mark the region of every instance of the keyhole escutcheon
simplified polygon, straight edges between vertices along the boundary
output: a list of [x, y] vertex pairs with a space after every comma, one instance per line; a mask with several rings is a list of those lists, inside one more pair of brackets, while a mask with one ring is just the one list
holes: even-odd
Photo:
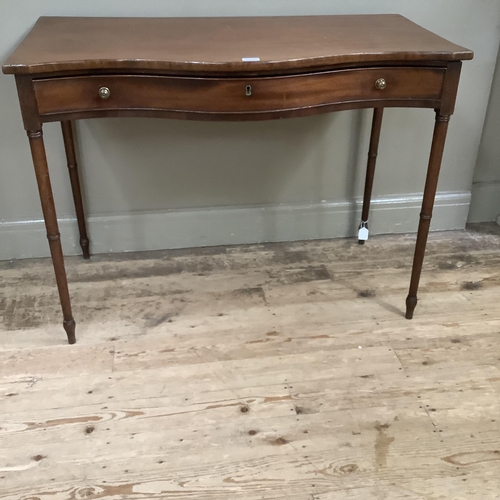
[[252, 94], [252, 89], [251, 85], [247, 85], [245, 89], [245, 92], [246, 96], [251, 96]]

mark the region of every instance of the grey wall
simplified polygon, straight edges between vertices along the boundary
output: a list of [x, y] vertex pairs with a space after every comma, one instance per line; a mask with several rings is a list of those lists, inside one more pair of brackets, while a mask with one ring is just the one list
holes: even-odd
[[500, 51], [493, 81], [488, 109], [486, 117], [475, 170], [469, 219], [470, 222], [495, 221], [500, 215]]
[[[149, 249], [201, 245], [354, 235], [357, 223], [357, 202], [361, 196], [371, 116], [369, 111], [347, 112], [272, 122], [242, 123], [205, 123], [147, 119], [116, 119], [79, 121], [77, 137], [93, 252]], [[309, 0], [285, 0], [237, 2], [227, 0], [193, 1], [154, 0], [128, 1], [0, 0], [0, 60], [4, 60], [40, 15], [108, 16], [179, 16], [290, 15], [362, 13], [400, 13], [449, 40], [475, 50], [475, 60], [464, 64], [456, 111], [451, 123], [432, 228], [447, 229], [465, 227], [472, 179], [499, 42], [500, 1], [492, 0]], [[373, 232], [415, 231], [434, 119], [432, 110], [399, 109], [386, 111], [374, 193], [375, 201], [370, 223]], [[0, 74], [0, 258], [40, 256], [48, 252], [27, 141], [22, 126], [13, 77]], [[78, 253], [70, 190], [58, 124], [47, 124], [44, 131], [65, 253]]]

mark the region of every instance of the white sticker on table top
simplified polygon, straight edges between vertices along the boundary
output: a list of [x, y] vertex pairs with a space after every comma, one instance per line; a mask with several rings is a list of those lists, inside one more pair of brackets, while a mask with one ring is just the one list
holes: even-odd
[[260, 58], [258, 57], [242, 57], [242, 62], [259, 62], [260, 60]]

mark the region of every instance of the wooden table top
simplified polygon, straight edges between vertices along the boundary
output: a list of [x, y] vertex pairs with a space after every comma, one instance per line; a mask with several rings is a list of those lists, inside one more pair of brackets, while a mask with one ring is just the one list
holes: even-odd
[[474, 56], [471, 51], [450, 42], [421, 27], [401, 15], [382, 15], [305, 16], [297, 17], [141, 18], [73, 17], [41, 17], [26, 37], [2, 67], [4, 73], [32, 74], [89, 70], [158, 70], [189, 74], [204, 72], [238, 72], [302, 70], [330, 67], [334, 65], [380, 61], [449, 61], [470, 59]]

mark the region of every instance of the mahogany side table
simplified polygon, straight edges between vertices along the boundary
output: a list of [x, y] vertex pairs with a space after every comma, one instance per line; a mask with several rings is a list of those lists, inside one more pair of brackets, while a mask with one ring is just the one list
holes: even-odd
[[42, 133], [42, 123], [60, 120], [84, 258], [90, 258], [89, 246], [73, 140], [72, 121], [79, 119], [102, 117], [133, 117], [137, 116], [205, 120], [262, 120], [311, 115], [339, 110], [369, 108], [374, 110], [359, 238], [362, 243], [367, 235], [367, 224], [383, 111], [385, 107], [435, 108], [436, 118], [415, 250], [409, 293], [406, 302], [406, 318], [411, 319], [417, 303], [417, 293], [449, 119], [453, 114], [462, 61], [472, 59], [473, 52], [445, 40], [399, 15], [349, 15], [335, 16], [212, 18], [125, 18], [41, 17], [2, 67], [4, 73], [15, 75], [23, 121], [29, 140], [64, 319], [63, 324], [70, 344], [75, 343], [75, 322], [73, 318], [63, 256]]

